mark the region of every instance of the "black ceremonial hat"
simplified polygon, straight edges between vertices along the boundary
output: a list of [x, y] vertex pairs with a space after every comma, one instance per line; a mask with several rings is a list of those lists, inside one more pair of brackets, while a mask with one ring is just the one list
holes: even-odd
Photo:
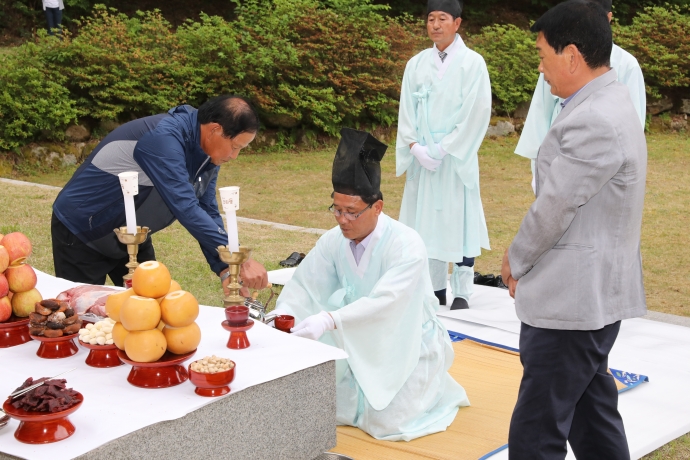
[[462, 12], [462, 2], [458, 0], [429, 0], [427, 6], [427, 15], [433, 11], [440, 11], [445, 12], [451, 15], [455, 18], [460, 17]]
[[380, 162], [385, 153], [387, 146], [366, 132], [348, 128], [341, 128], [341, 139], [333, 162], [332, 173], [332, 181], [334, 192], [354, 196], [366, 197], [374, 195], [380, 192], [381, 173]]

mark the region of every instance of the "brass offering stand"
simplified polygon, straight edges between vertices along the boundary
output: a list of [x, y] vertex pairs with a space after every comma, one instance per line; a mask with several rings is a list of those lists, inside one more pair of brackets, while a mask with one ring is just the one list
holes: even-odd
[[[248, 260], [251, 254], [251, 249], [246, 247], [240, 247], [238, 252], [231, 252], [228, 246], [219, 246], [217, 249], [221, 260], [229, 266], [229, 283], [228, 287], [229, 293], [223, 300], [227, 320], [222, 322], [221, 326], [231, 334], [226, 346], [232, 349], [243, 349], [251, 346], [246, 334], [246, 332], [253, 327], [253, 320], [248, 319], [248, 309], [245, 305], [246, 299], [239, 292], [242, 287], [238, 280], [240, 270], [240, 266]], [[230, 324], [232, 310], [240, 310], [245, 309], [246, 318], [246, 323], [234, 324]]]
[[119, 241], [127, 246], [127, 251], [129, 255], [129, 261], [126, 265], [129, 271], [123, 278], [126, 287], [128, 281], [132, 279], [134, 271], [139, 265], [137, 257], [139, 245], [146, 241], [150, 232], [149, 227], [145, 227], [137, 226], [137, 234], [127, 233], [127, 227], [124, 226], [119, 228], [113, 229]]
[[219, 246], [217, 249], [221, 260], [229, 266], [229, 275], [230, 281], [228, 287], [229, 291], [229, 295], [225, 297], [223, 302], [225, 307], [236, 306], [245, 306], [245, 298], [238, 293], [242, 287], [238, 281], [240, 270], [240, 266], [250, 258], [252, 249], [240, 245], [239, 252], [231, 252], [227, 246]]

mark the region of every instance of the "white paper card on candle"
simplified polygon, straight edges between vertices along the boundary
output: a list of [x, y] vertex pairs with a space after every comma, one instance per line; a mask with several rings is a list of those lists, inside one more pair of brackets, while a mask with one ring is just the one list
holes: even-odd
[[239, 208], [239, 186], [230, 186], [228, 187], [223, 187], [219, 189], [223, 209], [226, 215], [227, 223], [228, 247], [231, 252], [239, 252], [239, 242], [236, 216], [236, 212]]
[[239, 196], [240, 186], [229, 186], [227, 187], [223, 187], [219, 189], [223, 209], [226, 214], [229, 210], [231, 206], [235, 211], [239, 210]]
[[134, 196], [138, 194], [138, 172], [132, 171], [124, 172], [118, 174], [123, 192], [126, 216], [127, 233], [133, 234], [137, 234], [137, 227], [134, 200]]

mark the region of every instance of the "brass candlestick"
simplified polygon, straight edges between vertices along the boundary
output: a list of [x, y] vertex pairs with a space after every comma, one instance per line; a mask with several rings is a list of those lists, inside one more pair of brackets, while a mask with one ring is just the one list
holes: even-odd
[[128, 274], [124, 275], [125, 286], [127, 281], [132, 279], [134, 271], [139, 265], [137, 257], [139, 245], [146, 241], [150, 232], [149, 227], [143, 227], [137, 226], [137, 234], [127, 233], [127, 227], [126, 226], [114, 229], [119, 241], [123, 244], [127, 245], [127, 251], [129, 255], [129, 262], [125, 265], [129, 270]]
[[221, 260], [229, 266], [230, 281], [228, 287], [230, 294], [224, 298], [224, 306], [227, 307], [236, 305], [241, 306], [245, 305], [245, 298], [238, 293], [242, 287], [238, 282], [238, 278], [240, 270], [240, 266], [250, 258], [251, 252], [250, 248], [240, 246], [239, 252], [231, 252], [227, 246], [219, 246], [217, 249]]

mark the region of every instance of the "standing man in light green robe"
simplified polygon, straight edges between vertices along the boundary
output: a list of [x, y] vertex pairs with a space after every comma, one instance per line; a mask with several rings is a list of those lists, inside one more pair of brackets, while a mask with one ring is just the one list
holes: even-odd
[[473, 290], [474, 274], [474, 258], [481, 254], [481, 248], [490, 249], [487, 229], [480, 195], [479, 178], [478, 151], [488, 129], [491, 113], [491, 87], [486, 64], [481, 56], [467, 47], [457, 32], [461, 23], [462, 4], [457, 0], [428, 0], [427, 33], [435, 45], [413, 57], [407, 64], [402, 83], [396, 150], [397, 175], [407, 174], [399, 220], [418, 232], [426, 244], [433, 289], [441, 304], [446, 304], [448, 262], [452, 262], [451, 288], [453, 293], [452, 310], [467, 308]]
[[[534, 175], [536, 160], [539, 148], [553, 123], [561, 111], [563, 100], [557, 96], [553, 95], [549, 83], [545, 81], [544, 75], [540, 73], [528, 113], [515, 153], [531, 160], [531, 164], [533, 176], [532, 186], [535, 190]], [[610, 61], [610, 66], [616, 71], [619, 81], [628, 87], [633, 104], [640, 119], [642, 126], [645, 126], [646, 118], [646, 92], [644, 78], [639, 64], [635, 57], [618, 46], [613, 44]], [[609, 24], [612, 19], [612, 0], [593, 0], [602, 6], [608, 13]]]
[[329, 208], [339, 225], [323, 235], [299, 266], [278, 297], [275, 313], [294, 315], [297, 323], [291, 331], [293, 335], [319, 341], [341, 348], [348, 354], [348, 359], [336, 361], [337, 424], [358, 427], [375, 438], [391, 441], [410, 440], [444, 430], [452, 423], [460, 407], [470, 405], [465, 391], [447, 372], [453, 362], [454, 354], [448, 333], [435, 314], [439, 305], [431, 287], [424, 243], [414, 230], [383, 214], [383, 197], [380, 190], [380, 161], [387, 147], [365, 132], [344, 128], [333, 166], [333, 203]]

